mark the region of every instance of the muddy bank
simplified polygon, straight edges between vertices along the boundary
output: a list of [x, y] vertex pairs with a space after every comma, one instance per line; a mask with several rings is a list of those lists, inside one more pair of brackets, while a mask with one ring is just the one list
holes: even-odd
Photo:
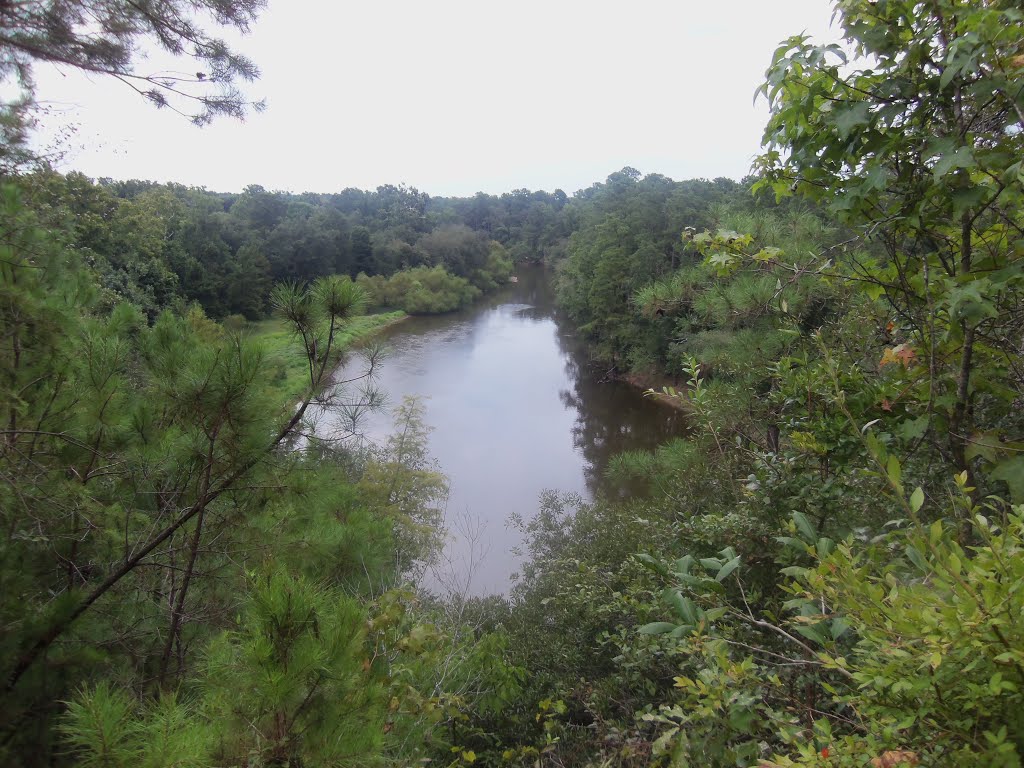
[[[618, 381], [626, 383], [644, 393], [648, 398], [672, 408], [685, 412], [691, 412], [692, 410], [687, 400], [669, 396], [661, 392], [666, 387], [671, 387], [681, 392], [685, 390], [685, 381], [679, 377], [672, 377], [661, 374], [634, 372], [622, 372], [612, 369], [603, 376], [602, 381]], [[654, 393], [648, 394], [652, 389]]]

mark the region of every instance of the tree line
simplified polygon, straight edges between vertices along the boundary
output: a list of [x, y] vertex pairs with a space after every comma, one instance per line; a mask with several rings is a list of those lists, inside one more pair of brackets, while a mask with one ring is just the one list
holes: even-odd
[[[164, 308], [196, 302], [214, 319], [239, 314], [253, 321], [268, 316], [271, 286], [281, 282], [310, 282], [328, 275], [366, 276], [363, 283], [376, 305], [421, 313], [455, 310], [506, 281], [515, 262], [557, 263], [565, 259], [572, 241], [577, 252], [602, 247], [595, 229], [612, 227], [606, 216], [620, 217], [644, 243], [631, 243], [625, 257], [647, 264], [632, 280], [636, 285], [672, 269], [681, 259], [677, 233], [684, 226], [703, 228], [713, 221], [713, 207], [742, 198], [744, 186], [728, 180], [677, 182], [654, 173], [644, 177], [630, 168], [573, 195], [520, 190], [500, 195], [478, 194], [471, 198], [434, 198], [411, 187], [386, 185], [372, 192], [348, 189], [336, 194], [297, 194], [268, 191], [254, 184], [239, 194], [217, 193], [181, 185], [134, 181], [92, 180], [78, 173], [41, 172], [17, 177], [26, 202], [48, 228], [61, 232], [69, 246], [79, 251], [97, 273], [106, 307], [127, 299], [153, 318]], [[579, 315], [583, 327], [589, 323], [577, 300], [566, 294], [564, 303]], [[609, 306], [616, 319], [622, 309]]]

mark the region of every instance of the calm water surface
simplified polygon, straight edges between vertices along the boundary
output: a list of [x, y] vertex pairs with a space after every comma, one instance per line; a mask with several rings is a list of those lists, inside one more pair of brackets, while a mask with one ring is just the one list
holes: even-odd
[[[681, 431], [682, 421], [678, 412], [643, 397], [639, 390], [620, 382], [599, 382], [604, 372], [591, 366], [582, 342], [573, 334], [571, 324], [556, 311], [548, 272], [540, 268], [524, 268], [515, 283], [462, 312], [438, 317], [410, 318], [384, 332], [383, 340], [389, 351], [377, 381], [393, 407], [407, 394], [422, 397], [431, 431], [430, 450], [451, 483], [447, 515], [449, 543], [446, 555], [461, 577], [472, 562], [472, 594], [506, 592], [518, 561], [512, 552], [521, 536], [506, 523], [514, 512], [529, 520], [536, 509], [539, 495], [545, 488], [576, 492], [591, 500], [600, 489], [602, 474], [610, 457], [621, 450], [653, 447]], [[367, 415], [360, 429], [374, 442], [382, 442], [393, 430], [393, 418], [387, 413]]]

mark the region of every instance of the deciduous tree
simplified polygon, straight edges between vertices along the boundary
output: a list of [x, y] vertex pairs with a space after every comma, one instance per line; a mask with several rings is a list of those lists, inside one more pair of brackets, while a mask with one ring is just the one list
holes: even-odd
[[1016, 437], [1013, 404], [1024, 389], [1024, 372], [1016, 365], [1021, 325], [1020, 292], [1024, 234], [1024, 13], [1016, 2], [948, 0], [934, 2], [843, 0], [837, 3], [847, 46], [815, 44], [802, 35], [790, 39], [777, 50], [763, 89], [773, 113], [764, 134], [769, 149], [759, 162], [763, 182], [781, 196], [795, 192], [825, 202], [847, 222], [860, 228], [867, 247], [843, 257], [852, 277], [890, 305], [896, 326], [912, 336], [913, 353], [926, 363], [911, 392], [929, 418], [931, 431], [958, 469], [973, 471], [972, 458], [979, 457], [1004, 480], [1024, 472], [1024, 458], [999, 444]]

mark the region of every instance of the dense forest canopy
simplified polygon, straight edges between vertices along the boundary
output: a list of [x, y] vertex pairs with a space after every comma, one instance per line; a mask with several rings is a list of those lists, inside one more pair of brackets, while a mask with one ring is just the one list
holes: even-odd
[[[8, 765], [325, 766], [1020, 766], [1024, 748], [1024, 209], [1024, 13], [1011, 0], [836, 0], [845, 45], [819, 45], [798, 34], [778, 47], [761, 92], [772, 112], [752, 178], [678, 181], [626, 168], [584, 190], [436, 198], [404, 185], [318, 194], [278, 193], [253, 185], [239, 194], [5, 167], [0, 194], [0, 655], [3, 671], [0, 756]], [[499, 287], [524, 260], [548, 264], [562, 306], [606, 374], [673, 382], [659, 394], [689, 414], [691, 431], [655, 451], [620, 454], [608, 474], [637, 492], [587, 500], [550, 490], [520, 525], [528, 554], [510, 595], [426, 594], [417, 579], [441, 545], [447, 480], [429, 456], [424, 405], [410, 399], [397, 408], [398, 432], [375, 450], [311, 430], [310, 412], [338, 406], [374, 408], [378, 350], [366, 344], [363, 376], [338, 388], [331, 373], [389, 313], [450, 312]], [[31, 61], [53, 55], [124, 75], [134, 38], [208, 7], [226, 24], [245, 24], [259, 3], [208, 3], [104, 3], [0, 4], [33, 34], [12, 24], [0, 38], [8, 68], [25, 78]], [[96, 53], [80, 37], [83, 9], [94, 9], [110, 44]], [[5, 138], [5, 159], [23, 151], [16, 130]]]
[[[385, 185], [372, 192], [350, 189], [334, 194], [271, 192], [252, 184], [240, 194], [214, 193], [199, 189], [137, 181], [91, 180], [77, 173], [41, 172], [19, 178], [23, 193], [50, 229], [63, 231], [70, 244], [97, 269], [107, 305], [128, 299], [151, 315], [179, 303], [197, 302], [212, 318], [240, 314], [253, 321], [268, 315], [270, 287], [277, 282], [307, 282], [332, 274], [371, 278], [361, 282], [378, 304], [419, 312], [446, 311], [459, 307], [508, 278], [512, 263], [529, 261], [553, 264], [563, 260], [574, 234], [588, 238], [608, 216], [623, 218], [643, 238], [653, 238], [649, 269], [637, 278], [637, 285], [678, 265], [683, 245], [677, 236], [683, 227], [704, 228], [714, 222], [714, 206], [745, 203], [745, 187], [729, 180], [676, 182], [654, 173], [645, 177], [628, 168], [570, 197], [558, 189], [553, 193], [518, 190], [498, 196], [480, 193], [472, 198], [434, 198], [412, 187]], [[444, 270], [442, 283], [425, 291], [440, 308], [386, 278], [416, 268]]]

